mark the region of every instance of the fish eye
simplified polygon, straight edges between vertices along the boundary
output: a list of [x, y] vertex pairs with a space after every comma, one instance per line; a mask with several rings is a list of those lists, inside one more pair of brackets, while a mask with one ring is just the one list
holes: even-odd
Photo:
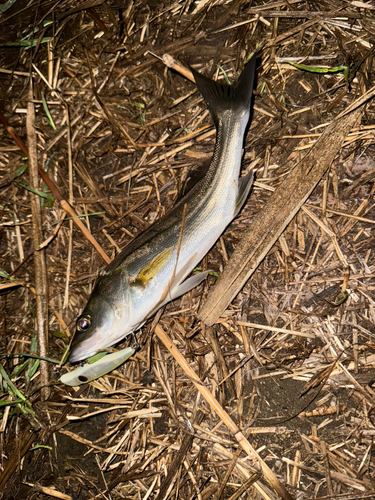
[[82, 382], [87, 382], [88, 380], [88, 378], [82, 375], [81, 374], [78, 378], [79, 381]]
[[91, 317], [89, 316], [82, 316], [77, 320], [77, 324], [76, 325], [78, 330], [81, 331], [85, 331], [89, 329], [91, 325]]

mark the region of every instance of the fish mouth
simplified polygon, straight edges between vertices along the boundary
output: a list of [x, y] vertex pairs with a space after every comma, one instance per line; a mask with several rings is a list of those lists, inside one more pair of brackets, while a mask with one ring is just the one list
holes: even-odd
[[[82, 338], [78, 338], [79, 333], [72, 341], [70, 353], [68, 359], [70, 363], [75, 363], [86, 360], [100, 352], [105, 351], [111, 346], [122, 340], [127, 335], [121, 336], [114, 336], [110, 334], [104, 335], [101, 330], [97, 330], [86, 337]], [[108, 329], [103, 331], [108, 332]], [[75, 338], [77, 339], [75, 343]]]
[[101, 348], [96, 345], [94, 346], [90, 349], [85, 345], [85, 341], [81, 341], [75, 345], [69, 355], [68, 359], [70, 363], [76, 363], [80, 361], [83, 361], [93, 356], [98, 353], [101, 349]]
[[75, 351], [69, 355], [68, 361], [73, 364], [86, 359], [91, 356], [90, 355], [89, 353], [87, 356], [87, 352], [84, 356], [79, 352]]

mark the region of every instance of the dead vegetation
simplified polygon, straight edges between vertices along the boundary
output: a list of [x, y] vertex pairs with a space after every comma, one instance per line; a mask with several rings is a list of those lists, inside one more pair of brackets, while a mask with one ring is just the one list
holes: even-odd
[[[346, 500], [375, 498], [373, 443], [375, 432], [375, 340], [375, 246], [374, 75], [375, 8], [371, 2], [344, 0], [254, 2], [215, 0], [148, 1], [26, 2], [19, 0], [0, 5], [0, 192], [1, 354], [0, 489], [3, 498], [120, 499], [285, 499], [342, 498]], [[256, 183], [244, 208], [203, 261], [202, 268], [215, 272], [205, 284], [165, 307], [137, 336], [142, 348], [121, 368], [87, 386], [73, 389], [55, 383], [66, 368], [58, 366], [98, 272], [116, 253], [157, 218], [164, 215], [212, 156], [215, 134], [209, 114], [194, 84], [170, 66], [171, 57], [186, 69], [190, 65], [212, 77], [234, 79], [251, 53], [258, 51], [259, 63], [253, 118], [246, 142], [243, 171], [256, 170]], [[293, 191], [281, 193], [291, 218], [276, 228], [276, 216], [258, 227], [273, 237], [260, 248], [257, 260], [240, 249], [250, 245], [253, 224], [259, 214], [270, 214], [277, 191], [312, 159], [312, 165], [326, 163], [317, 179], [309, 183], [309, 198], [296, 203]], [[244, 263], [243, 285], [237, 284], [229, 306], [218, 305], [229, 289], [228, 281], [241, 269], [232, 262]], [[324, 68], [320, 73], [295, 68], [289, 62]], [[336, 123], [345, 123], [349, 129], [338, 139]], [[214, 302], [209, 321], [204, 314]]]

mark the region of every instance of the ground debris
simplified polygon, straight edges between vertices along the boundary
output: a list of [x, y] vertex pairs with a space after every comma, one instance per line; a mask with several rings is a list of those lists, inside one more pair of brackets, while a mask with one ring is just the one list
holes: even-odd
[[[19, 0], [0, 5], [0, 111], [7, 121], [0, 128], [0, 314], [1, 432], [0, 483], [1, 498], [158, 499], [270, 499], [283, 498], [362, 500], [375, 498], [373, 439], [375, 432], [375, 238], [375, 128], [373, 55], [375, 26], [375, 10], [370, 2], [327, 0], [312, 3], [296, 0], [243, 2], [188, 0], [163, 2], [139, 0], [132, 2], [66, 0], [53, 6], [46, 0], [28, 3]], [[178, 198], [203, 174], [213, 153], [215, 133], [206, 105], [189, 78], [189, 65], [211, 77], [235, 80], [247, 57], [257, 51], [259, 63], [252, 121], [245, 146], [243, 171], [255, 170], [256, 183], [244, 208], [204, 259], [201, 268], [213, 271], [205, 283], [171, 304], [145, 325], [138, 337], [141, 348], [127, 363], [101, 379], [76, 389], [55, 384], [64, 369], [58, 366], [100, 269], [139, 233], [170, 210]], [[367, 103], [326, 173], [223, 314], [209, 327], [198, 321], [197, 314], [231, 258], [250, 222], [338, 116], [359, 108], [366, 98]], [[30, 148], [30, 111], [34, 109], [36, 142], [31, 163], [43, 170], [59, 191], [64, 202], [41, 180], [30, 186], [27, 160], [21, 142]], [[37, 312], [36, 295], [41, 277], [48, 284], [48, 345], [43, 345], [43, 361], [39, 361], [42, 320]], [[92, 239], [88, 240], [65, 211], [69, 204]], [[164, 332], [181, 355], [181, 361], [158, 340]], [[46, 270], [34, 262], [36, 240], [45, 254]], [[39, 202], [40, 216], [32, 211], [31, 200]], [[217, 399], [205, 401], [203, 388]], [[285, 487], [285, 494], [272, 483], [273, 478]], [[193, 372], [180, 369], [185, 359]]]

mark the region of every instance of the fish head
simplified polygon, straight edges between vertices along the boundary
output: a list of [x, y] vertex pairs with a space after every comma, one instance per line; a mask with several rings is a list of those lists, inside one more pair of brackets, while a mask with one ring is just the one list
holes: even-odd
[[69, 362], [74, 363], [89, 358], [119, 341], [131, 332], [132, 316], [130, 294], [130, 279], [125, 269], [118, 268], [108, 273], [104, 272], [99, 278], [84, 310], [77, 320], [76, 325], [76, 330], [70, 351]]

